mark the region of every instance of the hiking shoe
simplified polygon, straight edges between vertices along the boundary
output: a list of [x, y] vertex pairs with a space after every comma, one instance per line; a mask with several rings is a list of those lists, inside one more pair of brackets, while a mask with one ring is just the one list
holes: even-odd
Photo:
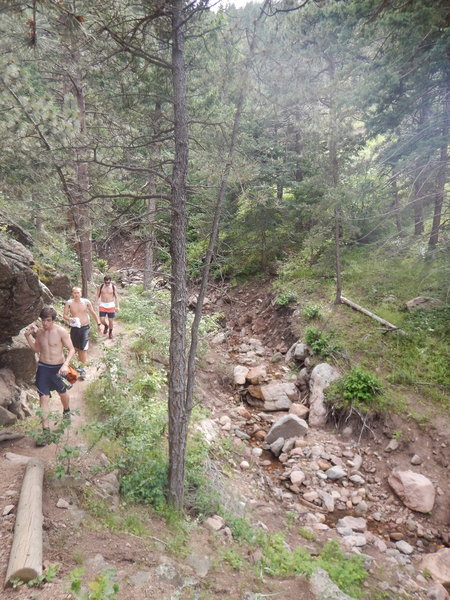
[[108, 338], [109, 336], [109, 339], [112, 339], [113, 338], [113, 334], [111, 329], [109, 332]]
[[85, 380], [87, 375], [86, 371], [84, 367], [80, 367], [76, 369], [79, 374], [79, 379], [81, 380]]
[[103, 333], [106, 334], [108, 333], [108, 325], [105, 324], [104, 327]]
[[71, 421], [71, 413], [70, 408], [68, 409], [64, 409], [63, 412], [63, 418], [66, 422], [70, 423]]
[[42, 432], [36, 439], [35, 443], [36, 447], [42, 447], [46, 446], [48, 442], [48, 438], [50, 433], [50, 429], [48, 428], [43, 428]]

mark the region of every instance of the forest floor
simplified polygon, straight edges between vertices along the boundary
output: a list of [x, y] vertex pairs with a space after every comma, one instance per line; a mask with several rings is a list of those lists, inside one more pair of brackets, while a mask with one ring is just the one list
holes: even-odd
[[[111, 510], [111, 516], [105, 513], [86, 490], [95, 488], [101, 475], [105, 473], [105, 457], [98, 449], [89, 449], [80, 428], [90, 418], [84, 400], [85, 389], [102, 371], [102, 349], [119, 343], [124, 349], [123, 356], [126, 363], [126, 349], [131, 336], [118, 321], [115, 336], [114, 340], [100, 339], [90, 347], [91, 364], [86, 381], [78, 381], [71, 390], [71, 407], [75, 412], [66, 442], [81, 449], [81, 456], [75, 462], [79, 477], [59, 480], [52, 475], [58, 449], [55, 445], [37, 448], [32, 437], [26, 435], [18, 440], [2, 443], [0, 450], [1, 477], [0, 487], [0, 578], [4, 581], [13, 537], [14, 519], [25, 466], [4, 458], [9, 453], [42, 458], [46, 464], [43, 502], [44, 524], [44, 565], [61, 565], [54, 580], [35, 587], [5, 588], [0, 595], [3, 600], [61, 600], [74, 597], [69, 593], [70, 572], [79, 567], [84, 567], [84, 585], [106, 569], [114, 569], [119, 586], [118, 600], [217, 599], [224, 596], [233, 600], [251, 600], [270, 596], [284, 600], [312, 600], [313, 596], [305, 577], [279, 579], [259, 574], [253, 569], [234, 570], [222, 560], [228, 542], [195, 520], [189, 526], [188, 539], [178, 540], [179, 532], [148, 508], [120, 505]], [[225, 414], [239, 402], [234, 393], [230, 375], [234, 365], [229, 353], [217, 345], [207, 349], [200, 362], [198, 372], [198, 394], [215, 419]], [[395, 460], [398, 465], [409, 465], [412, 446], [419, 448], [428, 461], [428, 476], [446, 486], [448, 474], [443, 454], [450, 446], [447, 425], [439, 419], [426, 430], [411, 423], [389, 422], [389, 432], [404, 426], [410, 443], [404, 443], [396, 453]], [[289, 536], [286, 526], [286, 508], [272, 500], [268, 502], [263, 490], [256, 490], [252, 476], [237, 469], [229, 476], [229, 484], [236, 499], [245, 498], [253, 508], [253, 518], [261, 520], [271, 533], [282, 530]], [[270, 285], [266, 284], [235, 290], [221, 309], [229, 326], [245, 322], [270, 292]], [[275, 347], [281, 343], [290, 345], [292, 339], [287, 312], [273, 310], [260, 324], [248, 329], [248, 337], [260, 337], [263, 344]], [[373, 438], [361, 442], [377, 451], [391, 439], [386, 433], [386, 424], [382, 424]], [[427, 517], [429, 527], [448, 527], [448, 514], [441, 511]], [[398, 567], [383, 563], [383, 557], [379, 557], [381, 577], [394, 577]], [[384, 476], [394, 465], [382, 464], [378, 467]], [[59, 398], [53, 397], [52, 410], [60, 411]], [[8, 504], [16, 507], [8, 514], [2, 514]], [[130, 524], [133, 520], [140, 523], [133, 534]], [[315, 542], [324, 542], [327, 535], [325, 531]], [[416, 596], [404, 596], [419, 598], [425, 597], [418, 592]], [[335, 435], [329, 430], [324, 435]]]

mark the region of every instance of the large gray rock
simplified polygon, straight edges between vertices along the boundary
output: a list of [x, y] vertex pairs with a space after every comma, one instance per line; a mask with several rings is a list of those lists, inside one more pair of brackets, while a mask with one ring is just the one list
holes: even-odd
[[423, 296], [419, 296], [406, 302], [406, 307], [409, 312], [413, 312], [421, 309], [424, 310], [429, 310], [438, 306], [442, 306], [444, 304], [440, 300], [435, 298]]
[[314, 596], [318, 600], [352, 600], [354, 599], [341, 591], [337, 585], [332, 582], [327, 572], [321, 568], [316, 568], [311, 575], [310, 584], [311, 590]]
[[423, 513], [428, 513], [433, 509], [435, 498], [435, 489], [431, 481], [423, 475], [412, 471], [402, 471], [396, 470], [391, 473], [388, 479], [389, 484], [407, 507], [413, 510]]
[[13, 337], [12, 342], [3, 352], [0, 349], [0, 369], [5, 368], [9, 369], [14, 373], [15, 379], [19, 384], [26, 383], [30, 384], [34, 382], [36, 369], [36, 358], [35, 354], [26, 341], [25, 337], [22, 333], [17, 336]]
[[429, 572], [433, 580], [445, 586], [450, 586], [450, 548], [443, 548], [434, 553], [424, 555], [420, 562], [420, 570]]
[[53, 295], [68, 300], [71, 296], [72, 284], [69, 278], [66, 274], [57, 273], [54, 277], [52, 281], [48, 283], [48, 288]]
[[282, 417], [272, 425], [265, 439], [266, 443], [270, 444], [279, 438], [283, 438], [287, 440], [291, 438], [303, 437], [307, 434], [308, 428], [308, 424], [302, 419], [293, 414], [287, 414]]
[[324, 391], [329, 385], [333, 381], [340, 377], [340, 372], [334, 367], [326, 363], [321, 363], [312, 370], [309, 384], [310, 386], [310, 409], [308, 422], [311, 427], [321, 427], [325, 425], [327, 418], [327, 411], [324, 399]]
[[294, 384], [289, 382], [272, 382], [266, 385], [262, 385], [260, 389], [264, 405], [263, 409], [267, 411], [285, 410], [289, 410], [293, 402], [296, 402], [299, 398], [298, 390]]
[[37, 318], [44, 303], [42, 297], [41, 288], [37, 274], [32, 269], [34, 262], [32, 254], [20, 243], [0, 233], [0, 344], [10, 341], [11, 337], [17, 335], [21, 329], [32, 322]]

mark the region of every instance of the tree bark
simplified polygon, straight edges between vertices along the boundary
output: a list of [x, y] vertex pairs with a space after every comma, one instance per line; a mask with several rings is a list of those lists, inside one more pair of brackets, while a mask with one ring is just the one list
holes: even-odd
[[396, 227], [398, 235], [402, 237], [404, 234], [403, 230], [401, 217], [400, 213], [401, 209], [398, 191], [397, 178], [397, 174], [393, 171], [391, 179], [391, 184], [393, 204], [394, 212]]
[[171, 197], [171, 256], [172, 260], [171, 305], [171, 330], [169, 356], [169, 475], [168, 501], [178, 509], [182, 509], [184, 494], [185, 461], [187, 442], [188, 424], [192, 405], [188, 400], [186, 392], [186, 329], [187, 307], [186, 268], [186, 183], [188, 159], [188, 136], [186, 94], [186, 77], [184, 61], [184, 47], [183, 0], [172, 0], [172, 80], [173, 88], [175, 151]]
[[6, 584], [10, 583], [14, 578], [25, 582], [29, 581], [42, 573], [42, 526], [43, 522], [42, 505], [42, 493], [44, 469], [44, 464], [42, 460], [35, 458], [28, 461], [22, 485], [17, 511], [13, 542], [6, 577]]
[[[445, 94], [443, 102], [443, 121], [441, 134], [442, 140], [440, 151], [440, 160], [437, 181], [437, 188], [435, 196], [433, 220], [428, 245], [431, 250], [438, 244], [443, 204], [444, 200], [448, 169], [448, 141], [450, 126], [449, 122], [450, 118], [450, 68], [447, 71], [447, 84], [445, 90]], [[450, 62], [450, 51], [448, 51], [448, 59]], [[450, 20], [450, 15], [447, 19]]]
[[[156, 246], [156, 233], [155, 229], [157, 205], [156, 198], [157, 190], [156, 177], [153, 166], [159, 160], [160, 148], [160, 143], [156, 142], [153, 149], [153, 160], [150, 166], [150, 171], [148, 183], [149, 193], [152, 197], [147, 200], [146, 223], [145, 257], [143, 283], [144, 290], [149, 290], [154, 274], [154, 265], [155, 259], [154, 255]], [[155, 139], [159, 139], [159, 135], [161, 114], [161, 103], [157, 102], [155, 108], [155, 122], [154, 126], [155, 132]]]

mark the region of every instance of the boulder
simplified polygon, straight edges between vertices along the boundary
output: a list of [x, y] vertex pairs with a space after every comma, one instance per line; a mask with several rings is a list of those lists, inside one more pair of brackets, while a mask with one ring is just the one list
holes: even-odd
[[308, 429], [308, 424], [302, 419], [293, 414], [287, 414], [282, 417], [272, 425], [265, 439], [266, 443], [270, 444], [279, 438], [284, 438], [284, 441], [291, 438], [304, 437], [307, 433]]
[[332, 582], [327, 572], [321, 568], [315, 568], [310, 579], [310, 585], [311, 591], [317, 600], [353, 600], [352, 598], [340, 590], [338, 586]]
[[234, 367], [234, 383], [236, 386], [243, 385], [246, 383], [246, 377], [249, 371], [250, 370], [246, 367], [241, 365], [238, 365]]
[[327, 363], [321, 363], [312, 370], [309, 384], [310, 386], [310, 409], [308, 422], [311, 427], [321, 427], [325, 425], [327, 418], [327, 411], [324, 400], [324, 391], [330, 383], [340, 377], [339, 371], [335, 368]]
[[433, 580], [445, 586], [450, 586], [450, 548], [443, 548], [434, 553], [424, 555], [420, 562], [420, 569], [423, 571], [427, 571], [431, 576]]
[[394, 470], [388, 478], [388, 483], [408, 508], [423, 513], [428, 513], [433, 509], [435, 498], [435, 489], [431, 481], [423, 475], [412, 471], [404, 471]]
[[48, 288], [53, 295], [66, 300], [71, 297], [72, 288], [72, 284], [69, 278], [66, 274], [57, 273], [54, 277], [52, 281], [48, 283]]
[[288, 410], [293, 402], [298, 401], [298, 391], [295, 385], [289, 382], [272, 382], [268, 384], [261, 386], [261, 392], [264, 403], [264, 410]]
[[435, 298], [423, 296], [419, 296], [406, 302], [406, 307], [409, 312], [413, 312], [421, 309], [425, 310], [429, 310], [438, 306], [442, 306], [444, 304], [440, 300]]
[[20, 243], [0, 233], [0, 344], [10, 341], [12, 336], [17, 335], [21, 329], [33, 322], [38, 316], [44, 304], [39, 280], [37, 275], [32, 269], [34, 262], [32, 254]]
[[18, 383], [26, 383], [30, 384], [34, 382], [36, 370], [36, 357], [34, 352], [29, 346], [23, 334], [22, 333], [12, 338], [12, 343], [2, 350], [0, 348], [0, 370], [4, 368], [11, 370], [15, 378]]

